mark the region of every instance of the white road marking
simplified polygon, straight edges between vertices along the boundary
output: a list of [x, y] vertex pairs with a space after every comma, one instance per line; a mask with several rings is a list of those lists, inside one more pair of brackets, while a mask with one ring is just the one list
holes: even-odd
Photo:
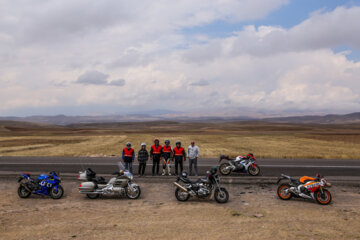
[[[75, 163], [32, 163], [26, 162], [22, 163], [16, 162], [17, 163], [7, 162], [0, 162], [0, 165], [81, 165], [110, 166], [117, 166], [117, 163], [88, 163], [84, 162], [84, 163], [79, 162]], [[277, 167], [296, 168], [351, 168], [360, 168], [360, 166], [348, 166], [342, 165], [334, 166], [329, 166], [309, 165], [259, 165], [261, 169], [261, 167], [277, 168]], [[212, 164], [206, 164], [208, 165], [202, 164], [198, 164], [198, 166], [209, 166]], [[137, 162], [132, 164], [137, 165]], [[149, 164], [152, 165], [152, 163]]]

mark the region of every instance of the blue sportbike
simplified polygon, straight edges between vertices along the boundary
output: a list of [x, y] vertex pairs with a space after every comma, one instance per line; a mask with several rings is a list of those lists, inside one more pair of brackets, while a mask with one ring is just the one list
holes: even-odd
[[63, 188], [60, 184], [61, 180], [57, 173], [53, 171], [48, 175], [43, 174], [38, 177], [33, 179], [29, 173], [23, 173], [18, 179], [19, 185], [18, 190], [18, 194], [20, 198], [28, 198], [32, 194], [49, 196], [54, 199], [59, 199], [63, 196], [64, 192]]

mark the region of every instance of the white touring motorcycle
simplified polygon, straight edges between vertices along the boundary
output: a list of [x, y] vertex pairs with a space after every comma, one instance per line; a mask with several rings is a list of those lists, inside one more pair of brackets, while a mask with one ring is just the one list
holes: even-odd
[[136, 199], [140, 197], [141, 191], [140, 186], [133, 182], [133, 175], [124, 168], [123, 164], [120, 161], [118, 164], [119, 168], [119, 172], [112, 173], [116, 176], [107, 181], [102, 177], [96, 177], [96, 173], [90, 168], [87, 168], [85, 171], [79, 172], [78, 180], [83, 181], [80, 185], [79, 190], [80, 194], [86, 194], [87, 197], [91, 199], [95, 199], [102, 195], [126, 195], [130, 199]]

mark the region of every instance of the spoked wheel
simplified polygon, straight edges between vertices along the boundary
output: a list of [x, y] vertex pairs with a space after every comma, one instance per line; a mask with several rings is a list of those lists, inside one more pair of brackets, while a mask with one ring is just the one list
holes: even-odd
[[90, 194], [86, 194], [86, 196], [90, 199], [96, 199], [101, 195], [94, 193]]
[[227, 190], [224, 188], [217, 188], [214, 193], [215, 199], [218, 203], [225, 203], [227, 202], [229, 198], [229, 194]]
[[63, 195], [64, 194], [64, 190], [61, 185], [58, 185], [56, 189], [56, 187], [52, 187], [50, 191], [50, 196], [54, 199], [60, 199]]
[[278, 187], [277, 191], [278, 197], [283, 200], [290, 200], [292, 197], [292, 193], [288, 190], [290, 190], [290, 185], [288, 184], [282, 184]]
[[228, 163], [222, 163], [219, 168], [220, 173], [223, 175], [229, 175], [231, 172], [230, 164]]
[[129, 186], [125, 188], [125, 190], [126, 194], [129, 199], [135, 199], [139, 198], [140, 194], [141, 194], [141, 190], [139, 186], [133, 186], [132, 189], [133, 187], [133, 191]]
[[23, 186], [19, 186], [18, 189], [18, 194], [20, 198], [28, 198], [31, 194], [31, 192], [30, 192]]
[[248, 172], [251, 176], [255, 176], [259, 175], [260, 171], [260, 169], [257, 165], [253, 166], [251, 165], [250, 167], [249, 165]]
[[321, 191], [317, 191], [315, 194], [315, 197], [317, 202], [322, 205], [326, 205], [330, 203], [332, 199], [331, 193], [327, 190], [324, 189], [322, 194]]
[[186, 201], [190, 198], [190, 194], [182, 190], [183, 189], [176, 188], [175, 192], [175, 196], [178, 201]]

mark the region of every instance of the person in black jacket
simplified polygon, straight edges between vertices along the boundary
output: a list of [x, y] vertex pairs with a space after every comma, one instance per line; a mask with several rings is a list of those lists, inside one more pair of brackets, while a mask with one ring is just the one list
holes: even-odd
[[178, 175], [178, 164], [180, 167], [180, 173], [182, 173], [183, 169], [183, 161], [186, 161], [186, 155], [185, 151], [183, 147], [181, 147], [181, 141], [178, 141], [176, 142], [176, 146], [173, 150], [173, 161], [175, 158], [175, 174]]
[[138, 153], [138, 158], [139, 166], [138, 171], [139, 177], [142, 176], [144, 176], [146, 165], [146, 163], [149, 157], [149, 154], [146, 148], [146, 143], [141, 143], [141, 148]]

